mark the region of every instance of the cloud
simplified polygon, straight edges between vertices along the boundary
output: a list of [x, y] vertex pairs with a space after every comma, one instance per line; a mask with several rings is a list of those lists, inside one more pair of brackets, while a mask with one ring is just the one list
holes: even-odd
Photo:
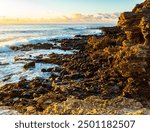
[[120, 14], [121, 13], [99, 13], [96, 15], [92, 15], [88, 14], [90, 15], [86, 15], [79, 13], [74, 13], [76, 14], [72, 14], [70, 17], [64, 16], [61, 18], [58, 19], [62, 19], [66, 22], [74, 22], [74, 23], [78, 22], [82, 23], [91, 22], [97, 23], [95, 22], [99, 23], [102, 22], [100, 23], [107, 22], [115, 22], [117, 21]]
[[73, 21], [74, 20], [82, 20], [80, 21], [85, 20], [89, 20], [94, 18], [94, 16], [92, 15], [85, 15], [78, 13], [74, 14], [72, 16]]
[[20, 18], [14, 18], [0, 17], [0, 23], [4, 24], [7, 23], [116, 23], [118, 20], [118, 16], [119, 18], [120, 13], [99, 13], [95, 15], [89, 14], [85, 14], [87, 15], [80, 13], [77, 13], [73, 14], [69, 16], [62, 16], [54, 18], [43, 18], [39, 19], [25, 18], [24, 19]]
[[98, 13], [98, 16], [102, 18], [101, 19], [105, 20], [108, 19], [109, 20], [118, 19], [120, 13], [114, 13], [110, 14], [108, 13], [102, 14], [103, 13]]

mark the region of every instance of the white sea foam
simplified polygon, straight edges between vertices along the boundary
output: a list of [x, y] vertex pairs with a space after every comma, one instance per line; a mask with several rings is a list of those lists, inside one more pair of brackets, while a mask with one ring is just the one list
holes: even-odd
[[[74, 37], [74, 36], [79, 34], [84, 35], [95, 34], [99, 34], [101, 30], [93, 29], [90, 27], [97, 27], [101, 25], [0, 25], [0, 47], [15, 45], [25, 44], [30, 43], [38, 43], [47, 42], [47, 40], [54, 39], [58, 39], [69, 38]], [[88, 28], [89, 26], [90, 28]]]
[[[58, 49], [54, 49], [48, 50], [41, 49], [39, 50], [22, 51], [10, 52], [4, 52], [0, 54], [0, 78], [1, 78], [0, 82], [0, 86], [5, 85], [3, 84], [18, 82], [19, 80], [25, 78], [23, 79], [31, 80], [36, 77], [40, 77], [47, 78], [50, 76], [50, 73], [45, 73], [41, 72], [41, 69], [45, 68], [45, 69], [53, 67], [57, 67], [59, 65], [50, 64], [36, 63], [35, 68], [26, 70], [22, 69], [26, 62], [25, 59], [33, 59], [33, 60], [39, 56], [39, 55], [43, 55], [43, 58], [48, 58], [48, 54], [53, 54], [51, 53], [60, 54], [72, 54], [76, 51], [74, 50], [68, 50], [66, 51]], [[21, 61], [15, 61], [15, 59], [19, 60], [23, 60]]]

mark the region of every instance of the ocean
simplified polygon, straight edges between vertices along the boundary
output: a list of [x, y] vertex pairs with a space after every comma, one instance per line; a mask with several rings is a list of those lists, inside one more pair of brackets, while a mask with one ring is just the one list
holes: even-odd
[[71, 38], [72, 38], [76, 35], [85, 35], [100, 34], [101, 32], [100, 30], [96, 29], [96, 28], [104, 26], [113, 26], [113, 24], [75, 24], [77, 25], [69, 24], [65, 25], [55, 24], [40, 24], [38, 25], [0, 25], [0, 86], [10, 83], [14, 83], [20, 81], [18, 80], [25, 79], [30, 80], [36, 77], [41, 77], [48, 78], [50, 75], [50, 73], [45, 73], [41, 72], [41, 69], [44, 68], [56, 67], [58, 65], [50, 64], [36, 63], [36, 67], [33, 69], [24, 70], [23, 67], [26, 62], [15, 62], [15, 58], [19, 57], [20, 58], [27, 58], [30, 54], [34, 57], [41, 55], [39, 54], [44, 54], [45, 56], [51, 53], [62, 54], [72, 54], [75, 52], [71, 51], [65, 51], [57, 49], [47, 50], [41, 50], [19, 51], [12, 51], [9, 46], [14, 46], [14, 45], [18, 46], [27, 44], [48, 43], [50, 42], [48, 40], [56, 39]]

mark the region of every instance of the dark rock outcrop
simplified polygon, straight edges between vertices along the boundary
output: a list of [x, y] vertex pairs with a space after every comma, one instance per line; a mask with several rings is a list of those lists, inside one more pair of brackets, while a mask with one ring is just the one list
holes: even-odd
[[23, 68], [25, 69], [34, 68], [35, 68], [35, 62], [28, 62], [30, 63], [25, 64]]

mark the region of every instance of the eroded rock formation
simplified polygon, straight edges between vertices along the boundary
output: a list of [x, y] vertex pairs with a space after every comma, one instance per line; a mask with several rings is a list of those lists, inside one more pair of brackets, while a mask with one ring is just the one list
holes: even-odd
[[[110, 78], [113, 78], [113, 81], [117, 81], [118, 85], [122, 90], [123, 95], [127, 96], [128, 97], [136, 97], [141, 96], [149, 98], [150, 96], [150, 60], [150, 7], [150, 0], [147, 0], [141, 4], [137, 5], [133, 10], [132, 12], [126, 12], [121, 14], [118, 22], [117, 27], [114, 27], [115, 29], [118, 28], [121, 30], [116, 34], [109, 35], [108, 31], [107, 31], [105, 35], [105, 37], [92, 39], [88, 42], [94, 49], [95, 51], [95, 47], [102, 47], [100, 48], [102, 49], [96, 48], [96, 49], [95, 53], [91, 55], [92, 57], [96, 55], [96, 53], [100, 54], [96, 56], [98, 56], [104, 58], [105, 55], [107, 59], [106, 66], [105, 65], [106, 70], [102, 68], [100, 70], [100, 76], [102, 80], [102, 82], [108, 78], [108, 83], [110, 80]], [[107, 41], [103, 42], [104, 38], [108, 37]], [[103, 30], [104, 30], [109, 30], [104, 28]], [[115, 46], [113, 45], [115, 42]], [[116, 85], [116, 83], [113, 84]]]

